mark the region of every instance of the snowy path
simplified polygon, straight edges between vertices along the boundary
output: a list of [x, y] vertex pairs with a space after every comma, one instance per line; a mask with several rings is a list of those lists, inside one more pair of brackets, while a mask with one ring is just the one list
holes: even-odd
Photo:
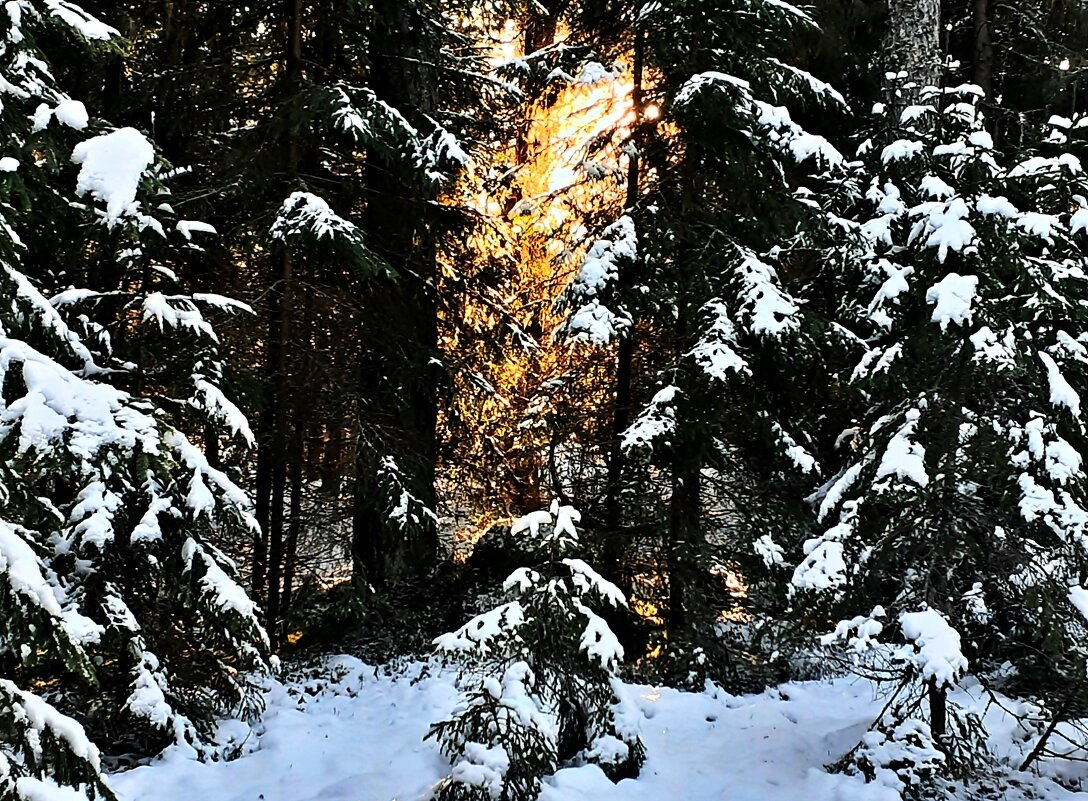
[[[405, 677], [379, 677], [356, 660], [342, 656], [336, 660], [347, 671], [343, 680], [330, 684], [292, 685], [294, 696], [279, 684], [271, 690], [266, 718], [252, 733], [242, 723], [224, 726], [224, 734], [245, 743], [246, 756], [230, 762], [200, 764], [178, 749], [154, 764], [113, 776], [111, 782], [123, 801], [421, 801], [449, 768], [431, 741], [421, 741], [430, 722], [446, 716], [457, 698], [448, 673], [413, 683]], [[754, 697], [635, 688], [643, 716], [643, 737], [649, 755], [640, 777], [614, 785], [594, 766], [564, 769], [546, 782], [541, 801], [888, 801], [899, 799], [890, 789], [824, 773], [818, 768], [847, 751], [865, 730], [881, 705], [870, 684], [843, 680], [826, 683], [790, 684]], [[1046, 799], [1088, 799], [1088, 794], [1071, 794], [1048, 785]]]

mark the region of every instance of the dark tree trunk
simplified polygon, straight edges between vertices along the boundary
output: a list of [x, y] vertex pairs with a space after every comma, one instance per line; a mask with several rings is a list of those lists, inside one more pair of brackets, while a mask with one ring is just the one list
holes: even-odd
[[[417, 520], [405, 526], [389, 518], [396, 499], [386, 498], [379, 476], [383, 463], [391, 458], [408, 492], [431, 513], [436, 507], [435, 478], [437, 456], [438, 322], [436, 295], [437, 255], [432, 226], [436, 196], [412, 176], [405, 176], [376, 152], [369, 152], [366, 165], [367, 222], [372, 244], [391, 266], [395, 277], [374, 280], [363, 298], [364, 324], [360, 341], [359, 393], [363, 420], [357, 450], [353, 545], [356, 584], [387, 584], [430, 569], [437, 553], [437, 533], [433, 518], [417, 509]], [[372, 13], [371, 86], [379, 98], [400, 111], [413, 123], [426, 125], [426, 118], [437, 110], [434, 38], [416, 4], [399, 0], [375, 0]]]
[[938, 685], [934, 679], [930, 679], [928, 687], [928, 701], [930, 710], [931, 726], [931, 732], [934, 739], [937, 743], [941, 743], [946, 739], [947, 731], [947, 689], [942, 685]]
[[[281, 581], [283, 565], [284, 508], [289, 440], [287, 384], [290, 376], [288, 357], [294, 302], [294, 259], [285, 243], [280, 257], [279, 270], [270, 295], [269, 356], [271, 387], [271, 437], [268, 446], [271, 450], [270, 506], [268, 518], [268, 552], [266, 625], [275, 640], [279, 625]], [[293, 100], [301, 89], [302, 45], [302, 0], [285, 0], [284, 5], [286, 39], [284, 53], [283, 93], [290, 113], [294, 108]], [[293, 190], [300, 160], [299, 121], [292, 115], [287, 120], [288, 132], [283, 151], [284, 174], [288, 182], [286, 189]]]
[[[304, 425], [302, 419], [296, 419], [296, 452], [290, 466], [290, 512], [284, 557], [283, 586], [280, 602], [281, 617], [286, 618], [290, 613], [296, 572], [298, 543], [302, 525], [303, 463], [304, 458], [302, 436]], [[282, 626], [281, 629], [281, 640], [277, 645], [282, 645]]]
[[[560, 11], [550, 9], [547, 4], [540, 2], [530, 2], [523, 25], [522, 38], [524, 55], [529, 56], [540, 51], [554, 43], [557, 31]], [[515, 144], [515, 165], [522, 166], [529, 162], [530, 154], [530, 133], [534, 120], [534, 115], [530, 112], [518, 121]], [[542, 79], [530, 79], [523, 88], [531, 104], [535, 104], [546, 85]], [[516, 203], [520, 198], [514, 197], [511, 203]]]
[[280, 584], [283, 562], [283, 542], [286, 475], [286, 463], [281, 459], [273, 464], [270, 523], [268, 535], [269, 544], [268, 553], [268, 570], [267, 574], [268, 590], [266, 609], [266, 628], [270, 631], [274, 643], [278, 641], [277, 635], [280, 613]]
[[[605, 565], [617, 571], [615, 575], [623, 575], [619, 568], [625, 544], [621, 539], [622, 521], [622, 509], [621, 498], [624, 456], [621, 445], [622, 436], [629, 426], [631, 413], [634, 346], [634, 329], [618, 342], [613, 413], [607, 472], [605, 523], [607, 529], [604, 558]], [[642, 37], [636, 34], [633, 50], [632, 85], [632, 105], [635, 118], [639, 123], [633, 135], [636, 148], [629, 156], [625, 205], [625, 211], [631, 211], [637, 205], [640, 195], [640, 160], [637, 148], [641, 145], [640, 132], [644, 123], [643, 82], [644, 62]], [[630, 592], [629, 582], [622, 581], [624, 590]], [[621, 274], [618, 280], [623, 281], [626, 277]]]
[[675, 633], [684, 628], [688, 622], [689, 594], [695, 574], [698, 545], [700, 536], [701, 458], [698, 446], [688, 447], [676, 447], [673, 458], [672, 493], [670, 501], [669, 538], [666, 544], [666, 555], [668, 574], [669, 600], [666, 622], [669, 630]]
[[209, 424], [204, 427], [204, 451], [207, 459], [210, 465], [218, 469], [222, 466], [221, 462], [219, 432], [215, 425]]
[[[270, 393], [266, 383], [265, 403], [258, 417], [258, 444], [256, 460], [254, 497], [255, 513], [259, 528], [253, 535], [253, 544], [251, 582], [251, 594], [253, 598], [259, 599], [264, 597], [266, 587], [269, 519], [271, 493], [272, 463], [271, 444], [269, 434], [271, 430], [271, 408]], [[266, 381], [271, 381], [268, 365], [271, 361], [266, 359]]]
[[993, 87], [994, 60], [995, 56], [992, 35], [992, 28], [989, 17], [989, 0], [973, 0], [973, 27], [975, 35], [973, 81], [984, 90], [988, 98], [992, 95]]

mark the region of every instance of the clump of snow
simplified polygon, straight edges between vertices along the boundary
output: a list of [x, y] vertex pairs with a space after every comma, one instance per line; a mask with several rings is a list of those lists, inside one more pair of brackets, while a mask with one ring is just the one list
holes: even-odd
[[489, 654], [491, 641], [507, 633], [514, 632], [525, 623], [525, 612], [519, 601], [512, 601], [489, 610], [476, 616], [454, 632], [448, 632], [436, 638], [433, 643], [439, 650], [449, 652], [478, 652], [482, 654]]
[[920, 183], [919, 188], [922, 193], [928, 197], [940, 200], [950, 198], [955, 195], [955, 190], [942, 179], [933, 175], [928, 175], [923, 177]]
[[979, 280], [977, 276], [963, 276], [956, 273], [950, 273], [928, 290], [926, 297], [927, 302], [935, 306], [931, 320], [946, 330], [950, 322], [962, 327], [970, 322], [972, 313], [972, 304], [975, 298]]
[[175, 229], [187, 240], [191, 240], [194, 232], [213, 234], [217, 233], [215, 227], [207, 223], [198, 221], [180, 220], [176, 224]]
[[744, 99], [750, 99], [750, 82], [718, 71], [708, 71], [692, 76], [681, 88], [674, 98], [675, 106], [682, 107], [692, 102], [697, 95], [709, 89], [716, 89], [725, 88], [730, 91], [739, 92]]
[[746, 360], [734, 349], [737, 344], [736, 330], [727, 306], [718, 298], [707, 304], [703, 311], [710, 317], [710, 324], [696, 345], [689, 354], [708, 376], [718, 381], [724, 382], [732, 375], [751, 374]]
[[0, 573], [14, 592], [51, 615], [59, 617], [61, 613], [61, 608], [54, 589], [46, 580], [42, 572], [43, 567], [38, 557], [26, 541], [10, 523], [0, 520]]
[[1050, 395], [1050, 402], [1056, 406], [1064, 406], [1076, 417], [1080, 417], [1080, 396], [1067, 381], [1058, 365], [1050, 355], [1040, 351], [1038, 355], [1047, 370]]
[[1068, 595], [1069, 600], [1081, 615], [1088, 621], [1088, 589], [1078, 585], [1069, 588]]
[[280, 211], [270, 230], [271, 236], [276, 239], [285, 240], [299, 231], [308, 231], [318, 239], [335, 237], [340, 235], [355, 236], [358, 228], [351, 222], [337, 215], [325, 200], [310, 192], [295, 191], [283, 203]]
[[795, 569], [791, 579], [790, 591], [824, 591], [839, 588], [845, 583], [847, 575], [847, 567], [843, 542], [853, 533], [857, 512], [857, 503], [853, 501], [844, 502], [839, 522], [821, 535], [807, 540], [803, 546], [804, 559]]
[[583, 595], [592, 593], [610, 605], [617, 608], [627, 607], [627, 600], [623, 592], [613, 583], [603, 577], [582, 559], [566, 558], [561, 561], [571, 570], [573, 583], [579, 594]]
[[672, 433], [675, 429], [675, 401], [680, 389], [671, 385], [660, 389], [651, 400], [649, 404], [638, 416], [632, 425], [623, 433], [621, 445], [624, 450], [638, 450], [650, 447], [660, 438]]
[[760, 537], [754, 542], [753, 546], [756, 553], [763, 561], [765, 565], [769, 567], [777, 565], [782, 565], [785, 563], [784, 550], [781, 546], [774, 542], [770, 535], [766, 534]]
[[87, 128], [89, 123], [89, 115], [85, 106], [82, 102], [68, 98], [59, 101], [53, 112], [54, 117], [61, 123], [76, 130], [83, 130]]
[[981, 214], [985, 216], [997, 216], [1007, 218], [1016, 218], [1019, 214], [1018, 210], [1005, 196], [992, 197], [987, 194], [983, 194], [976, 201], [976, 210]]
[[192, 538], [188, 538], [182, 547], [182, 557], [187, 572], [195, 570], [199, 561], [203, 574], [200, 578], [200, 584], [204, 593], [208, 595], [213, 605], [222, 609], [232, 610], [245, 617], [252, 617], [256, 612], [256, 604], [251, 600], [246, 592], [234, 579], [230, 577], [209, 553], [205, 547]]
[[926, 487], [930, 480], [925, 467], [925, 448], [911, 438], [917, 430], [920, 413], [918, 409], [911, 409], [906, 414], [904, 423], [888, 443], [876, 473], [876, 480], [886, 477], [893, 477], [910, 480], [919, 487]]
[[750, 251], [743, 251], [738, 271], [744, 286], [739, 296], [746, 310], [751, 331], [759, 336], [778, 337], [799, 327], [799, 305], [779, 287], [775, 270]]
[[583, 65], [575, 79], [575, 83], [583, 85], [591, 85], [598, 84], [615, 80], [615, 74], [598, 62], [590, 61]]
[[968, 211], [965, 201], [961, 198], [955, 198], [946, 203], [937, 205], [929, 215], [927, 222], [929, 235], [926, 241], [927, 247], [938, 248], [938, 260], [942, 263], [946, 260], [949, 250], [960, 252], [974, 241], [976, 234], [974, 227], [967, 221]]
[[924, 679], [932, 679], [940, 686], [951, 686], [959, 676], [966, 672], [969, 663], [961, 650], [961, 639], [959, 634], [940, 613], [931, 608], [922, 611], [903, 613], [899, 620], [904, 637], [914, 645], [915, 652], [912, 658]]
[[510, 767], [510, 757], [501, 746], [488, 747], [482, 743], [468, 742], [464, 746], [462, 759], [453, 766], [449, 777], [455, 782], [484, 789], [492, 799], [499, 799], [502, 793], [503, 781]]
[[532, 538], [548, 541], [575, 543], [579, 540], [576, 525], [581, 519], [581, 513], [574, 507], [561, 504], [558, 500], [554, 500], [548, 510], [535, 510], [514, 521], [511, 525], [511, 534], [517, 536], [527, 532]]
[[580, 639], [580, 648], [591, 661], [595, 661], [608, 670], [615, 670], [623, 660], [624, 650], [606, 621], [577, 599], [573, 605], [586, 619], [586, 624]]
[[882, 162], [886, 164], [890, 162], [911, 159], [922, 153], [924, 146], [922, 142], [915, 140], [906, 140], [900, 139], [886, 146], [883, 150], [881, 156]]
[[564, 302], [576, 308], [560, 329], [560, 334], [578, 342], [598, 346], [606, 345], [623, 335], [631, 326], [630, 317], [621, 309], [611, 309], [603, 303], [603, 296], [619, 279], [621, 265], [635, 261], [638, 250], [638, 239], [633, 219], [625, 214], [605, 229], [600, 238], [590, 249], [576, 277], [566, 291]]
[[44, 0], [46, 7], [52, 15], [56, 17], [86, 39], [94, 41], [107, 41], [120, 36], [118, 31], [95, 18], [78, 6], [65, 0]]
[[138, 209], [136, 197], [140, 181], [147, 169], [154, 161], [155, 155], [153, 147], [143, 134], [129, 126], [85, 141], [75, 146], [71, 160], [82, 167], [77, 178], [77, 196], [90, 195], [106, 203], [106, 223], [112, 227], [124, 216], [135, 214]]

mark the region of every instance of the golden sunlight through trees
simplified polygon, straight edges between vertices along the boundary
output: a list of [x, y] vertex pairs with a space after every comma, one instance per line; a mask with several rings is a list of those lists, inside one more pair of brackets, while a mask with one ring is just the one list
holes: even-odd
[[[598, 360], [584, 354], [574, 361], [570, 347], [554, 338], [561, 320], [553, 304], [579, 269], [595, 232], [622, 212], [627, 178], [628, 151], [634, 115], [630, 66], [590, 63], [573, 75], [555, 69], [548, 77], [541, 97], [529, 97], [516, 109], [518, 134], [490, 153], [491, 164], [479, 170], [469, 198], [484, 220], [469, 248], [478, 262], [474, 269], [498, 273], [497, 296], [484, 303], [469, 297], [460, 313], [471, 329], [513, 332], [513, 345], [501, 348], [482, 346], [466, 355], [458, 342], [445, 341], [446, 348], [472, 363], [465, 384], [473, 392], [459, 394], [464, 425], [475, 433], [467, 439], [483, 450], [480, 461], [494, 469], [470, 483], [478, 493], [467, 505], [515, 514], [547, 505], [540, 489], [550, 458], [568, 435], [556, 429], [560, 409], [591, 408], [583, 403], [586, 396], [608, 396], [608, 384], [590, 378]], [[494, 63], [518, 66], [524, 58], [522, 34], [510, 20], [494, 38]], [[473, 542], [497, 518], [457, 520], [459, 542]], [[554, 43], [560, 45], [569, 32], [559, 28]]]

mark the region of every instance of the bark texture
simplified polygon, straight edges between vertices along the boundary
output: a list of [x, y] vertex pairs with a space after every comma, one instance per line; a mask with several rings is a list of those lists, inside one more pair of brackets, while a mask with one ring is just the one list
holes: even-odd
[[889, 20], [883, 43], [884, 62], [886, 70], [892, 72], [906, 72], [909, 79], [922, 86], [937, 84], [940, 78], [941, 51], [940, 44], [941, 9], [939, 0], [888, 0]]

